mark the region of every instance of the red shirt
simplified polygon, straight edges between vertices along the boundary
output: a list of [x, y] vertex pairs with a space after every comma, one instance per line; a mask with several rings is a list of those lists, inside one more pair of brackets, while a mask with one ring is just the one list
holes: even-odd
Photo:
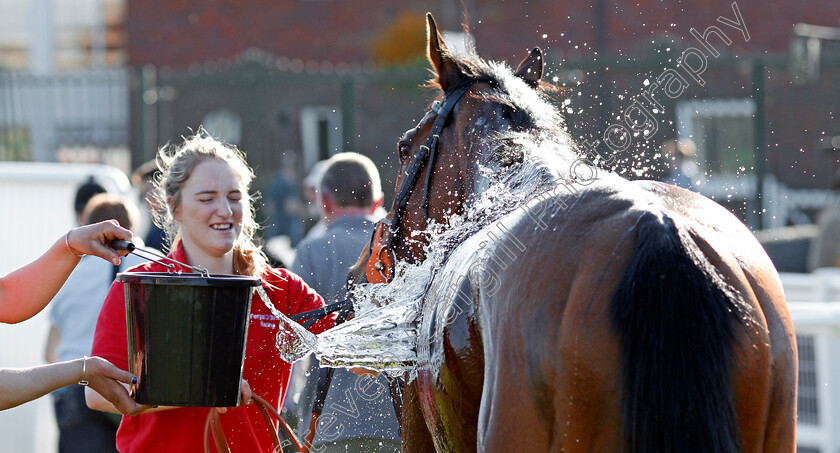
[[[204, 423], [210, 408], [186, 407], [135, 416], [123, 416], [116, 438], [117, 449], [123, 453], [148, 452], [203, 452]], [[248, 382], [253, 393], [262, 397], [277, 409], [281, 406], [290, 377], [291, 365], [281, 360], [275, 348], [275, 338], [279, 320], [273, 316], [255, 291], [252, 301], [243, 376]], [[115, 281], [107, 295], [98, 319], [91, 355], [102, 357], [121, 369], [128, 370], [126, 321], [123, 285]], [[232, 452], [255, 453], [273, 451], [273, 445], [268, 431], [258, 409], [253, 405], [240, 407], [221, 415], [222, 425]], [[266, 292], [277, 309], [288, 316], [324, 306], [324, 300], [296, 275], [283, 269], [269, 269], [261, 277]], [[130, 268], [129, 272], [166, 272], [165, 267], [153, 262]], [[319, 333], [333, 326], [334, 316], [322, 320], [310, 328], [312, 332]], [[179, 246], [169, 256], [175, 260], [187, 263], [183, 249]], [[211, 450], [216, 451], [211, 440]]]

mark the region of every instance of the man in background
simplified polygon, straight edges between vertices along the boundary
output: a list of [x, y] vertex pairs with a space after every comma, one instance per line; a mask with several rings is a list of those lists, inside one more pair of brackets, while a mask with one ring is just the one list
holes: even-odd
[[[291, 269], [330, 303], [345, 298], [348, 271], [369, 241], [376, 218], [372, 216], [382, 204], [381, 182], [377, 169], [371, 160], [358, 153], [340, 153], [327, 160], [319, 185], [318, 198], [326, 228], [322, 235], [305, 239], [298, 245], [296, 257]], [[325, 402], [322, 416], [329, 414], [335, 421], [329, 429], [315, 434], [312, 447], [313, 451], [334, 452], [400, 452], [398, 423], [385, 376], [361, 376], [340, 368], [335, 370]], [[303, 361], [297, 362], [287, 399], [286, 410], [299, 417], [301, 438], [305, 439], [315, 395], [318, 372], [316, 362], [312, 360], [305, 377], [307, 367]], [[348, 412], [347, 407], [354, 402], [357, 410]], [[364, 395], [358, 394], [360, 388], [367, 389]], [[357, 385], [359, 380], [366, 380], [363, 385]]]
[[138, 224], [135, 224], [135, 232], [139, 232], [142, 237], [147, 248], [152, 248], [162, 251], [167, 250], [165, 242], [165, 236], [163, 231], [159, 226], [155, 224], [151, 213], [152, 193], [154, 189], [155, 179], [161, 174], [154, 159], [147, 162], [142, 165], [132, 173], [131, 178], [132, 184], [138, 189], [141, 202], [141, 218]]

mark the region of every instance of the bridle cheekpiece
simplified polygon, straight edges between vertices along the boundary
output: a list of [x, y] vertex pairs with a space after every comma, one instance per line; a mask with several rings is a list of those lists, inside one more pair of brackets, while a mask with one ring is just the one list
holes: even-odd
[[442, 100], [433, 102], [430, 108], [437, 116], [424, 144], [419, 147], [408, 167], [393, 206], [391, 219], [382, 219], [376, 224], [368, 249], [369, 257], [366, 269], [367, 280], [371, 283], [387, 283], [392, 280], [396, 255], [394, 251], [395, 241], [402, 248], [409, 263], [414, 263], [415, 259], [405, 238], [400, 232], [408, 202], [419, 179], [424, 167], [428, 167], [421, 206], [427, 223], [429, 218], [428, 207], [431, 180], [438, 153], [440, 134], [455, 106], [474, 83], [490, 80], [474, 78], [463, 83], [445, 94]]

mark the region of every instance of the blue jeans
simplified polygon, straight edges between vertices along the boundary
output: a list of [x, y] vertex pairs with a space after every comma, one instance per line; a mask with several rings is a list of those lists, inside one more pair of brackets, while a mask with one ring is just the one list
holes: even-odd
[[55, 413], [59, 430], [59, 453], [116, 452], [115, 439], [117, 429], [119, 425], [119, 416], [89, 409], [85, 403], [84, 392], [84, 386], [72, 385], [56, 391], [52, 393], [54, 401]]

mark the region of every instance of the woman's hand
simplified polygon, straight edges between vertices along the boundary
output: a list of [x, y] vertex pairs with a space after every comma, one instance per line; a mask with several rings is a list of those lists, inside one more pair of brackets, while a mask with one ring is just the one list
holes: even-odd
[[126, 256], [129, 252], [125, 251], [118, 251], [110, 248], [111, 241], [117, 239], [128, 241], [132, 240], [132, 232], [119, 226], [117, 220], [107, 220], [105, 221], [79, 227], [70, 230], [66, 237], [66, 241], [71, 253], [80, 256], [86, 254], [98, 256], [117, 265], [119, 264], [121, 256]]
[[120, 258], [129, 252], [123, 251], [119, 252], [108, 247], [113, 239], [130, 240], [132, 236], [130, 231], [119, 226], [116, 221], [110, 220], [73, 229], [56, 241], [48, 251], [35, 260], [19, 268], [8, 275], [0, 278], [0, 322], [15, 323], [28, 319], [40, 312], [55, 296], [75, 268], [83, 254], [92, 254], [103, 258], [115, 264], [119, 264]]
[[97, 357], [90, 357], [86, 359], [84, 378], [89, 382], [89, 386], [103, 397], [112, 403], [121, 413], [129, 415], [136, 415], [149, 408], [137, 403], [130, 397], [126, 388], [121, 382], [128, 384], [136, 384], [137, 378], [130, 373], [120, 369], [104, 359]]
[[[252, 404], [252, 392], [247, 381], [243, 379], [241, 382], [240, 390], [241, 394], [239, 406], [246, 406]], [[225, 413], [229, 410], [227, 407], [219, 407], [215, 409], [220, 413]]]

